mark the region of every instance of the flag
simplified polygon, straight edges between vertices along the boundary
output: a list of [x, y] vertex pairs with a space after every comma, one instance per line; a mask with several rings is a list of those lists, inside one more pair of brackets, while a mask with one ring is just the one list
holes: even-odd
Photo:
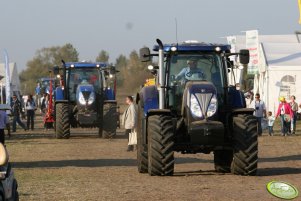
[[301, 24], [301, 0], [298, 0], [299, 12], [299, 24]]
[[4, 50], [5, 62], [5, 73], [6, 81], [5, 86], [6, 100], [6, 104], [10, 104], [11, 93], [10, 86], [10, 74], [9, 63], [9, 59], [8, 54], [6, 50]]

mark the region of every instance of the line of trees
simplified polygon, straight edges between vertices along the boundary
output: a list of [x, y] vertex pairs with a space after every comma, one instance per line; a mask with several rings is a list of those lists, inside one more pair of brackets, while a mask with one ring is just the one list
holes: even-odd
[[[60, 46], [47, 47], [37, 50], [36, 54], [31, 60], [27, 62], [27, 68], [20, 73], [21, 91], [22, 89], [23, 94], [33, 94], [36, 84], [37, 80], [40, 78], [49, 76], [49, 68], [56, 66], [60, 66], [62, 59], [69, 62], [75, 62], [79, 61], [79, 54], [75, 47], [72, 44], [68, 43], [66, 45]], [[144, 63], [140, 62], [139, 57], [137, 51], [133, 50], [128, 57], [122, 54], [117, 57], [115, 63], [113, 64], [119, 72], [117, 75], [117, 86], [121, 91], [125, 91], [129, 94], [135, 93], [144, 82], [148, 78], [152, 77], [147, 68], [148, 63]], [[109, 62], [109, 54], [106, 50], [101, 50], [95, 60], [97, 62]]]

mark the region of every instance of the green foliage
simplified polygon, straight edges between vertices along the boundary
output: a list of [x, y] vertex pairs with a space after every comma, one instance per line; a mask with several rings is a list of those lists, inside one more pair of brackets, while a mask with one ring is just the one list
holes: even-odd
[[36, 83], [39, 78], [44, 77], [49, 77], [49, 68], [61, 65], [61, 60], [70, 62], [74, 62], [78, 61], [78, 51], [74, 48], [72, 44], [68, 43], [63, 46], [55, 46], [41, 49], [37, 51], [33, 59], [27, 62], [27, 68], [20, 73], [21, 91], [25, 94], [33, 94]]
[[96, 59], [96, 62], [108, 62], [109, 60], [109, 53], [104, 50], [101, 50], [101, 51], [98, 55]]
[[137, 51], [133, 50], [130, 54], [128, 60], [124, 55], [120, 55], [116, 60], [116, 68], [119, 72], [120, 71], [117, 75], [117, 87], [123, 91], [128, 93], [130, 95], [134, 93], [144, 84], [146, 79], [152, 77], [152, 76], [148, 70], [147, 67], [150, 63], [142, 63], [139, 58]]
[[116, 60], [115, 67], [117, 71], [118, 69], [119, 73], [117, 75], [117, 86], [122, 86], [124, 82], [124, 74], [122, 72], [124, 68], [125, 70], [128, 62], [128, 60], [125, 55], [120, 55]]

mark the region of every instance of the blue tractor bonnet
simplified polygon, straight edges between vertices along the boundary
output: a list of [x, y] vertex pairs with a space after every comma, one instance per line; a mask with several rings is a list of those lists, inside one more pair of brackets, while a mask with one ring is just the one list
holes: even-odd
[[[93, 85], [89, 84], [82, 84], [78, 85], [76, 92], [76, 99], [77, 101], [80, 93], [86, 94], [87, 92], [88, 96], [92, 93], [96, 93], [94, 91], [94, 89]], [[88, 98], [87, 96], [86, 98]]]

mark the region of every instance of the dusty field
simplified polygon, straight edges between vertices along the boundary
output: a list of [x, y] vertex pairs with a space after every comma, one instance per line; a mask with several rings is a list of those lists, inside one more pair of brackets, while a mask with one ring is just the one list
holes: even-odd
[[108, 140], [97, 138], [96, 130], [72, 130], [73, 136], [68, 140], [58, 140], [53, 138], [53, 131], [46, 132], [41, 128], [31, 132], [18, 131], [11, 139], [6, 141], [7, 146], [19, 186], [20, 199], [25, 201], [32, 200], [146, 200], [268, 200], [278, 200], [266, 191], [266, 184], [272, 180], [282, 180], [292, 183], [301, 191], [301, 136], [285, 137], [276, 136], [270, 137], [266, 135], [259, 138], [259, 154], [260, 158], [258, 176], [252, 177], [235, 176], [230, 174], [219, 174], [214, 172], [213, 155], [196, 154], [192, 155], [184, 155], [176, 154], [175, 176], [169, 177], [151, 177], [146, 174], [139, 174], [136, 167], [135, 152], [126, 152], [126, 142], [121, 129], [116, 139]]

